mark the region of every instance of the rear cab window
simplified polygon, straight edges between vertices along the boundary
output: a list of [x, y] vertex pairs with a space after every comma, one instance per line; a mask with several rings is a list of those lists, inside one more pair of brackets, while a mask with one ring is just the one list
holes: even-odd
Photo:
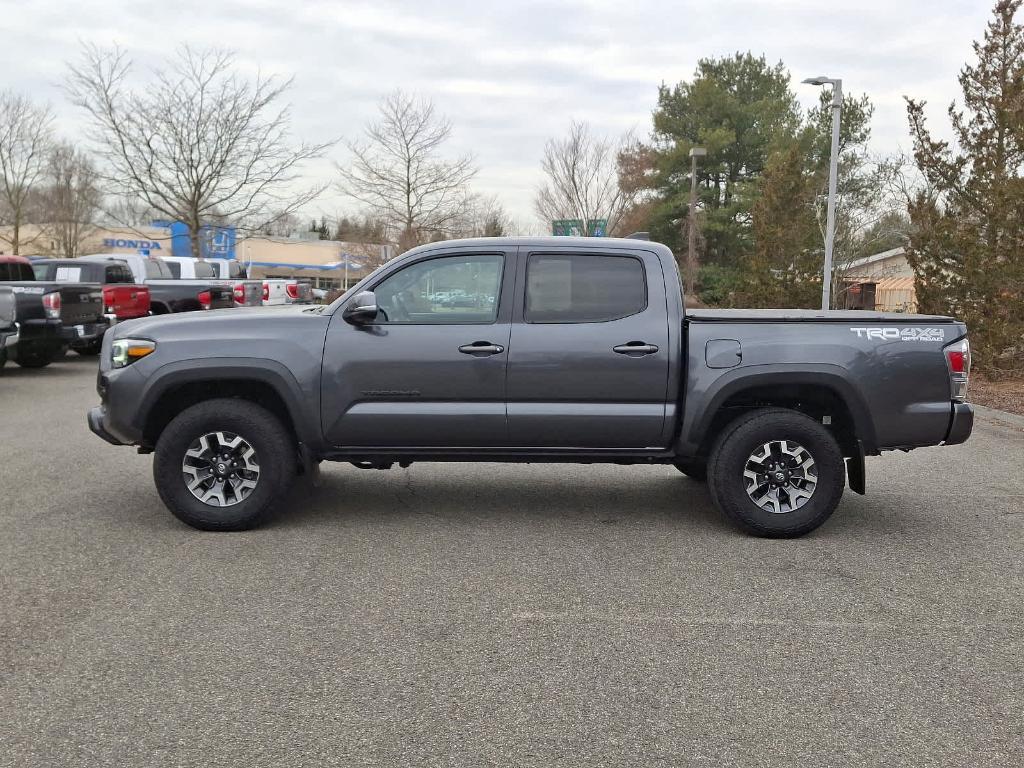
[[109, 284], [124, 283], [132, 283], [133, 279], [131, 274], [127, 267], [119, 264], [114, 264], [106, 267], [105, 274], [105, 283]]
[[0, 263], [0, 280], [9, 281], [34, 281], [36, 278], [33, 270], [31, 266], [17, 262]]
[[[175, 264], [154, 259], [144, 259], [146, 279], [172, 279], [180, 277], [180, 265]], [[176, 274], [169, 268], [172, 266], [177, 267], [178, 273]]]
[[[201, 261], [195, 261], [193, 265], [195, 277], [199, 279], [215, 278], [219, 277], [217, 271], [213, 265], [207, 262]], [[180, 270], [180, 265], [175, 263], [174, 266], [178, 266]]]
[[643, 263], [639, 258], [627, 255], [543, 254], [530, 254], [527, 266], [525, 320], [529, 323], [600, 323], [624, 318], [641, 312], [647, 307], [647, 288]]

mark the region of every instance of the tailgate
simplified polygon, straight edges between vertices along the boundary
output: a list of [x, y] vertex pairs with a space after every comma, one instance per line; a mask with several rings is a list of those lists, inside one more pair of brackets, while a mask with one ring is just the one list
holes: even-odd
[[261, 281], [248, 280], [238, 283], [242, 288], [243, 301], [239, 303], [243, 306], [261, 306], [263, 297], [263, 285]]
[[301, 281], [295, 281], [294, 284], [290, 282], [287, 291], [287, 301], [290, 303], [309, 303], [313, 301], [312, 286], [311, 282]]
[[114, 283], [103, 286], [104, 301], [106, 312], [115, 314], [119, 321], [147, 316], [150, 308], [150, 294], [149, 287], [131, 284], [121, 284]]
[[233, 293], [233, 286], [229, 283], [215, 283], [209, 285], [208, 290], [211, 298], [210, 305], [210, 309], [233, 308], [235, 304]]
[[103, 293], [100, 285], [69, 285], [65, 283], [59, 283], [59, 289], [61, 296], [61, 320], [64, 325], [73, 325], [99, 322], [103, 316]]
[[14, 325], [16, 313], [15, 297], [12, 288], [5, 286], [0, 286], [0, 329], [6, 330]]

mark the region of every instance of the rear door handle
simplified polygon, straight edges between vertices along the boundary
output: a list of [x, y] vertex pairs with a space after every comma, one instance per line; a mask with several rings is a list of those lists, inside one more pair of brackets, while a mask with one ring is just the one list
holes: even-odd
[[458, 348], [459, 352], [477, 357], [484, 357], [502, 353], [505, 347], [486, 341], [477, 341], [470, 344], [463, 345]]
[[631, 341], [627, 343], [613, 347], [614, 353], [622, 354], [633, 357], [638, 357], [657, 353], [659, 350], [658, 346], [639, 341]]

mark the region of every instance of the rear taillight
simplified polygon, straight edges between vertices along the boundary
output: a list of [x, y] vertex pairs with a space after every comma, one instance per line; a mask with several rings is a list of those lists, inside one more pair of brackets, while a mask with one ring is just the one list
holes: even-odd
[[244, 284], [239, 283], [234, 285], [233, 290], [233, 296], [236, 303], [243, 305], [245, 304], [245, 288]]
[[52, 292], [43, 295], [42, 301], [46, 317], [52, 319], [59, 319], [62, 306], [61, 294], [58, 292]]
[[290, 282], [286, 284], [286, 291], [289, 298], [295, 300], [299, 299], [299, 287], [298, 283]]
[[262, 292], [262, 299], [264, 302], [269, 301], [270, 295], [270, 290], [269, 283], [264, 282]]
[[115, 311], [115, 289], [111, 286], [104, 285], [102, 289], [104, 309], [104, 314], [113, 314]]
[[966, 399], [971, 361], [969, 342], [966, 338], [944, 347], [944, 351], [950, 378], [952, 399], [963, 403]]
[[199, 302], [203, 310], [209, 310], [211, 305], [212, 299], [211, 293], [208, 289], [200, 292], [197, 296]]

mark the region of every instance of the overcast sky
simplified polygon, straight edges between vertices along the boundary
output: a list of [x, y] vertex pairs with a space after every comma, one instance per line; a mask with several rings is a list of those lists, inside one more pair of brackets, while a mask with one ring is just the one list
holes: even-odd
[[[874, 103], [873, 146], [880, 153], [909, 148], [902, 95], [927, 99], [933, 124], [944, 125], [945, 104], [958, 96], [957, 72], [971, 54], [971, 41], [981, 36], [995, 0], [863, 0], [838, 4], [810, 0], [669, 2], [653, 0], [599, 0], [395, 2], [228, 0], [132, 0], [80, 0], [73, 2], [0, 0], [0, 86], [26, 92], [54, 104], [62, 134], [75, 138], [77, 114], [62, 99], [58, 86], [67, 60], [76, 57], [79, 41], [123, 45], [141, 66], [172, 53], [181, 44], [228, 47], [238, 52], [240, 66], [296, 76], [292, 97], [295, 134], [310, 141], [356, 136], [382, 94], [399, 87], [429, 96], [455, 123], [451, 152], [474, 151], [481, 167], [475, 188], [499, 196], [513, 215], [535, 229], [531, 198], [539, 180], [538, 165], [545, 138], [562, 134], [573, 119], [589, 121], [596, 129], [613, 135], [632, 128], [640, 137], [648, 136], [658, 83], [691, 78], [697, 59], [748, 50], [786, 64], [796, 81], [819, 74], [843, 78], [846, 92], [867, 93]], [[329, 216], [352, 205], [333, 192], [316, 206]], [[796, 85], [802, 104], [812, 106], [817, 88]], [[331, 164], [308, 168], [311, 175], [330, 176]], [[339, 144], [331, 159], [344, 160], [344, 148]]]

